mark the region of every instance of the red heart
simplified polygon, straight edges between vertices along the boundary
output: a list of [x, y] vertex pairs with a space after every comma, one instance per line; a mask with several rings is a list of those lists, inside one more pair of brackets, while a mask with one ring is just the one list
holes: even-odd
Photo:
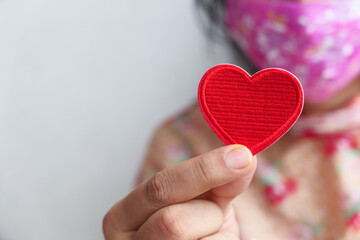
[[216, 66], [208, 70], [201, 80], [198, 91], [198, 99], [201, 111], [207, 122], [212, 129], [221, 140], [226, 144], [241, 144], [247, 146], [254, 155], [265, 149], [285, 134], [296, 121], [301, 113], [303, 106], [303, 91], [299, 82], [295, 76], [289, 72], [281, 69], [266, 69], [258, 72], [252, 76], [237, 66], [225, 64]]

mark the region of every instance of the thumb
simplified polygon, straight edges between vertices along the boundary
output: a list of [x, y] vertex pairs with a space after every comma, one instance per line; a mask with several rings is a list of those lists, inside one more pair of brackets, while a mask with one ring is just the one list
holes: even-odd
[[[257, 162], [256, 156], [253, 156], [250, 150], [244, 146], [240, 145], [234, 145], [234, 147], [225, 157], [228, 166], [233, 168], [237, 168], [240, 170], [241, 174], [231, 181], [218, 186], [214, 188], [203, 194], [200, 198], [207, 199], [217, 204], [224, 213], [224, 221], [220, 231], [226, 231], [234, 233], [237, 236], [239, 236], [239, 231], [236, 213], [234, 207], [231, 203], [233, 200], [235, 198], [247, 189], [253, 177], [256, 168]], [[247, 165], [239, 165], [240, 159], [245, 157], [246, 155], [248, 160], [249, 160]]]
[[237, 160], [245, 155], [248, 156], [249, 161], [248, 164], [241, 169], [241, 174], [237, 178], [232, 181], [216, 187], [205, 193], [201, 198], [205, 198], [210, 200], [216, 203], [219, 207], [225, 211], [228, 207], [231, 201], [247, 189], [253, 177], [257, 164], [257, 159], [255, 155], [254, 157], [249, 149], [242, 145], [234, 145], [233, 150], [228, 153], [226, 157], [228, 164], [236, 164], [232, 166], [236, 169]]

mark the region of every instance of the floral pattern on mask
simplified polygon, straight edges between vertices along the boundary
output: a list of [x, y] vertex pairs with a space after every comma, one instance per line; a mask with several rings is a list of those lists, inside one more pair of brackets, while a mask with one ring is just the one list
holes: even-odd
[[283, 68], [295, 74], [303, 85], [305, 96], [305, 101], [317, 103], [326, 100], [342, 89], [359, 75], [360, 71], [360, 5], [358, 1], [336, 1], [309, 3], [295, 2], [277, 2], [228, 0], [226, 7], [226, 25], [230, 34], [238, 45], [242, 48], [249, 58], [260, 68], [278, 67]]

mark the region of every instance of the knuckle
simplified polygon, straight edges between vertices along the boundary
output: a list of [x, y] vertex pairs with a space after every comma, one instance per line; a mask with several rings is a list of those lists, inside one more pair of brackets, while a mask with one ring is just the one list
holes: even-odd
[[102, 226], [103, 231], [105, 238], [106, 239], [110, 239], [113, 232], [113, 217], [112, 210], [111, 210], [103, 217]]
[[169, 204], [171, 199], [172, 191], [171, 193], [170, 181], [165, 172], [163, 171], [156, 173], [147, 183], [146, 191], [147, 191], [146, 197], [150, 203], [156, 206], [163, 206]]
[[160, 223], [159, 226], [160, 230], [165, 237], [166, 235], [168, 239], [184, 239], [185, 235], [185, 233], [184, 229], [181, 224], [182, 221], [183, 223], [183, 219], [181, 219], [181, 215], [175, 211], [173, 207], [168, 207], [163, 209], [160, 213], [159, 219]]
[[110, 218], [108, 213], [103, 217], [102, 225], [103, 231], [105, 235], [107, 233], [110, 220], [109, 218]]
[[212, 175], [212, 165], [211, 160], [206, 158], [203, 156], [199, 156], [199, 158], [198, 160], [194, 162], [194, 168], [195, 176], [201, 181], [206, 181], [206, 182], [211, 184], [214, 180], [213, 176]]

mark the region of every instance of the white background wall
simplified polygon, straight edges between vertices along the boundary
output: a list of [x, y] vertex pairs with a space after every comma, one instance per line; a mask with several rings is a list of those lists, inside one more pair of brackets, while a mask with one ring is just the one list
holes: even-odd
[[177, 112], [196, 98], [197, 85], [202, 75], [209, 67], [218, 63], [230, 61], [230, 51], [219, 45], [215, 46], [207, 43], [196, 21], [194, 6], [192, 0], [169, 1], [66, 0], [0, 0], [0, 240], [21, 240], [26, 239], [47, 240], [82, 239], [93, 240], [102, 238], [101, 225], [102, 217], [115, 202], [126, 195], [130, 190], [153, 129], [168, 116]]

